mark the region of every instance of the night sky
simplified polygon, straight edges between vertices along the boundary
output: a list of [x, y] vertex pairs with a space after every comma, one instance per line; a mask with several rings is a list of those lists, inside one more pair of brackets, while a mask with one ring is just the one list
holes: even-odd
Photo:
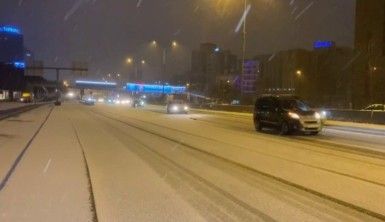
[[[147, 80], [156, 78], [157, 69], [161, 54], [160, 50], [151, 49], [148, 44], [151, 40], [155, 39], [168, 49], [169, 41], [177, 40], [180, 44], [177, 50], [168, 50], [169, 70], [176, 74], [184, 74], [189, 69], [191, 49], [198, 48], [200, 42], [213, 42], [240, 55], [241, 43], [240, 33], [236, 33], [235, 29], [242, 14], [243, 1], [239, 0], [78, 0], [0, 0], [0, 24], [10, 24], [22, 28], [25, 38], [26, 47], [34, 52], [37, 59], [44, 60], [46, 65], [71, 65], [72, 60], [88, 61], [91, 69], [90, 75], [101, 76], [107, 73], [127, 73], [127, 65], [124, 60], [129, 56], [149, 60], [146, 76]], [[313, 40], [331, 40], [336, 41], [337, 45], [353, 47], [354, 33], [354, 18], [355, 0], [248, 0], [253, 5], [248, 20], [248, 45], [247, 56], [269, 53], [290, 48], [311, 48]]]

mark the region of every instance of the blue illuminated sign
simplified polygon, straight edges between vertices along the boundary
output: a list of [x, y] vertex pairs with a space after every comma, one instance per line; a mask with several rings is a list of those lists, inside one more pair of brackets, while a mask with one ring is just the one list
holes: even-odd
[[313, 45], [314, 48], [317, 49], [326, 49], [334, 47], [335, 43], [332, 41], [315, 41]]
[[128, 83], [126, 87], [127, 92], [144, 93], [163, 94], [181, 94], [186, 92], [186, 87], [182, 86], [159, 85], [141, 84], [131, 83]]
[[21, 34], [21, 30], [17, 28], [10, 26], [0, 26], [0, 32], [2, 32], [14, 34]]
[[21, 69], [25, 69], [26, 66], [24, 62], [15, 62], [12, 64], [16, 67], [15, 68]]

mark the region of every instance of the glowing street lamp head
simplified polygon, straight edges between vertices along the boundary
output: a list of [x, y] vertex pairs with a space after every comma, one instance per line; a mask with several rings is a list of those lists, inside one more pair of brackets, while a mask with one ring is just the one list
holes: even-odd
[[151, 42], [152, 46], [157, 46], [157, 42], [158, 41], [154, 40]]
[[126, 62], [129, 64], [132, 64], [133, 63], [133, 59], [131, 58], [127, 58]]
[[172, 45], [173, 47], [177, 47], [178, 45], [179, 44], [175, 41], [172, 41]]
[[143, 60], [141, 62], [143, 65], [147, 63], [145, 62], [147, 61]]
[[301, 70], [297, 70], [296, 72], [297, 76], [301, 76], [302, 75], [302, 71]]

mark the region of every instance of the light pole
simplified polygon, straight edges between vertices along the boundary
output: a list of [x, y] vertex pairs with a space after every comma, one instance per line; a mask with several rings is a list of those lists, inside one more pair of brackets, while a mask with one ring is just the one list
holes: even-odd
[[141, 66], [141, 72], [143, 72], [143, 67], [146, 63], [146, 60], [142, 59], [140, 60], [129, 57], [129, 58], [126, 59], [126, 62], [129, 66], [133, 66], [134, 68], [134, 78], [132, 78], [136, 81], [139, 80], [139, 66]]
[[245, 73], [245, 68], [244, 70], [245, 60], [246, 53], [247, 41], [247, 28], [246, 24], [247, 20], [247, 5], [248, 1], [246, 0], [244, 0], [244, 15], [243, 30], [242, 53], [242, 77]]
[[[167, 59], [167, 49], [170, 47], [164, 47], [160, 46], [160, 47], [162, 51], [162, 65], [161, 72], [163, 80], [166, 80], [166, 75], [167, 75], [166, 71]], [[178, 42], [174, 40], [174, 41], [171, 42], [171, 48], [174, 48], [178, 47]], [[159, 46], [158, 42], [155, 40], [154, 39], [151, 43], [152, 46], [155, 47], [155, 48]]]

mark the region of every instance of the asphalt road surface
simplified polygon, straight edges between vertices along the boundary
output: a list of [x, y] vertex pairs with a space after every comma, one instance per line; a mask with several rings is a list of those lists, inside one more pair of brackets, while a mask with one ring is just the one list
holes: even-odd
[[108, 105], [86, 106], [74, 103], [66, 103], [60, 107], [44, 106], [16, 117], [0, 121], [0, 221], [380, 221], [385, 219], [385, 129], [344, 126], [329, 126], [318, 136], [293, 135], [284, 137], [269, 128], [262, 133], [255, 132], [250, 115], [244, 114], [202, 111], [193, 111], [187, 115], [167, 115], [164, 107], [154, 106], [138, 109]]

